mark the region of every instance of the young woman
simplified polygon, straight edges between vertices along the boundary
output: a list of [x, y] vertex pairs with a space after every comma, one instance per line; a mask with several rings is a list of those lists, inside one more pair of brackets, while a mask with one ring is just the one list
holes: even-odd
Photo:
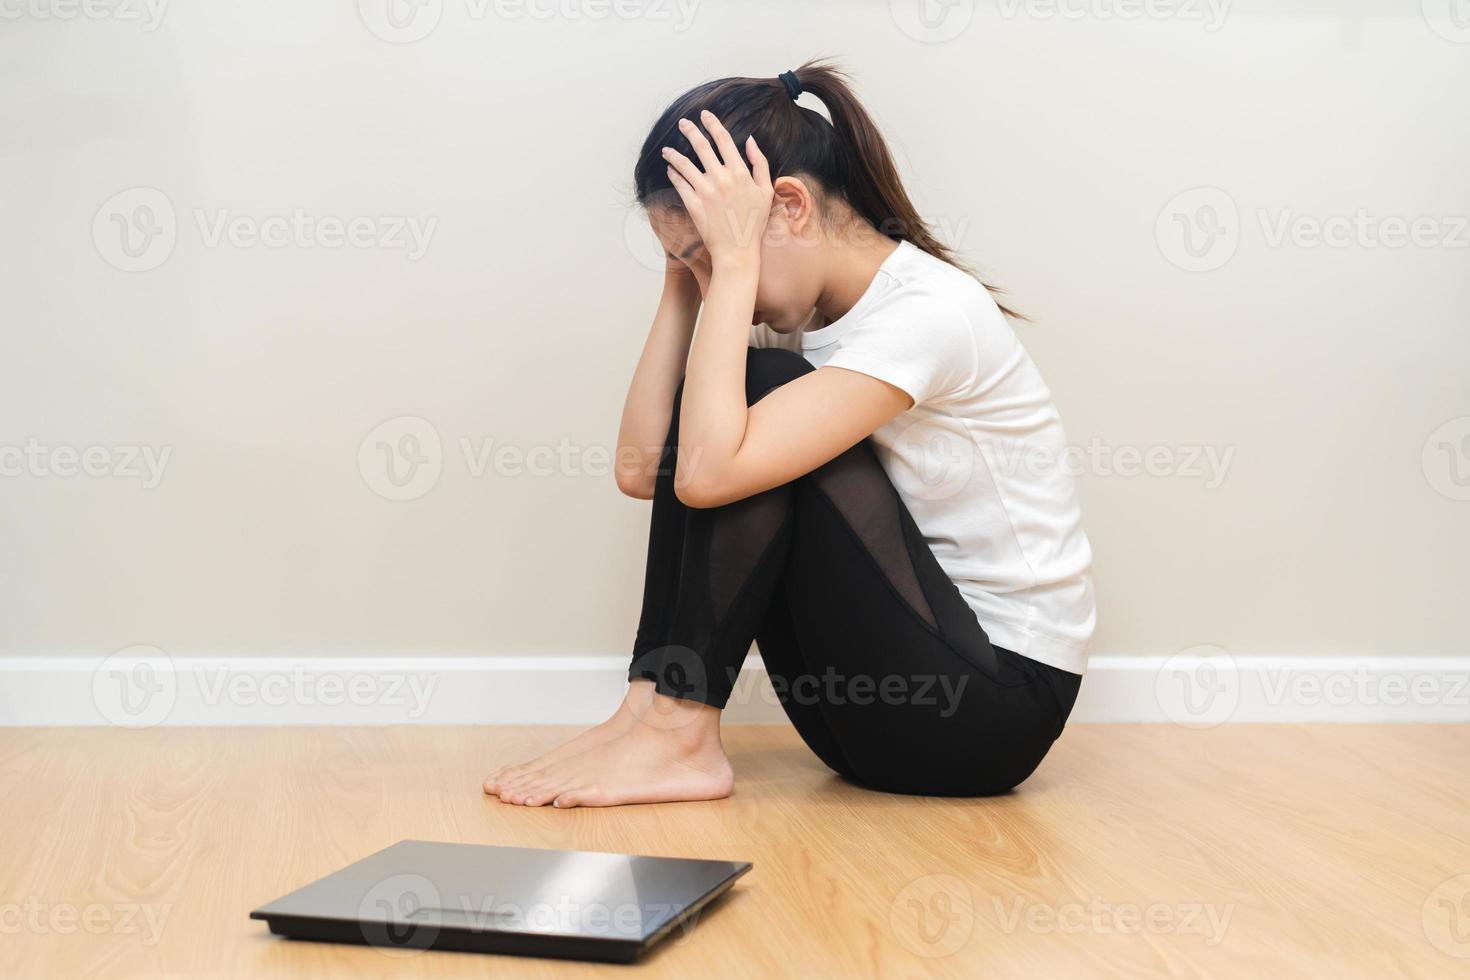
[[[828, 767], [859, 786], [900, 793], [974, 795], [1003, 792], [1028, 778], [1061, 732], [1076, 698], [1094, 620], [1089, 555], [1071, 477], [1059, 464], [1067, 447], [1049, 391], [986, 287], [961, 267], [915, 212], [881, 137], [837, 70], [811, 63], [775, 78], [728, 78], [700, 85], [675, 101], [654, 124], [635, 167], [636, 194], [668, 256], [663, 293], [626, 399], [619, 438], [618, 487], [653, 503], [644, 596], [625, 702], [611, 718], [533, 762], [499, 769], [483, 788], [507, 803], [567, 807], [721, 798], [731, 792], [734, 774], [721, 745], [719, 719], [753, 639], [796, 731]], [[795, 101], [803, 91], [821, 101], [828, 117]]]

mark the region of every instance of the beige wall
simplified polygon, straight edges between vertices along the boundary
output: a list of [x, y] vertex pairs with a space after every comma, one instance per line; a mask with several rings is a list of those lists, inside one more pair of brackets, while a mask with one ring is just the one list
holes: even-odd
[[[601, 466], [659, 280], [637, 260], [646, 239], [628, 217], [631, 156], [663, 102], [690, 83], [721, 73], [773, 74], [813, 54], [841, 54], [891, 139], [921, 206], [1037, 320], [1021, 332], [1050, 381], [1084, 465], [1084, 509], [1097, 556], [1100, 654], [1161, 654], [1208, 642], [1242, 653], [1466, 653], [1470, 492], [1470, 180], [1470, 35], [1430, 0], [1152, 4], [1144, 17], [1129, 0], [1041, 3], [932, 4], [949, 18], [927, 35], [911, 4], [619, 0], [649, 16], [593, 18], [582, 5], [539, 20], [522, 5], [430, 0], [420, 21], [396, 30], [373, 1], [273, 0], [246, 5], [174, 0], [157, 21], [79, 16], [59, 0], [36, 0], [0, 25], [0, 448], [0, 653], [105, 653], [136, 643], [182, 653], [615, 652], [627, 649], [637, 612], [646, 506], [619, 497]], [[439, 480], [424, 495], [388, 484], [370, 429], [405, 415], [428, 420], [432, 433], [396, 421], [381, 436], [440, 462]], [[242, 237], [296, 211], [329, 225], [278, 248]], [[1199, 234], [1214, 213], [1228, 233], [1195, 258], [1182, 248], [1181, 219]], [[570, 448], [548, 477], [516, 472], [518, 452]], [[476, 476], [460, 440], [512, 450]], [[1115, 454], [1152, 449], [1153, 475], [1121, 475]], [[156, 485], [129, 446], [168, 454]], [[428, 241], [421, 256], [392, 233], [403, 217]], [[365, 246], [323, 247], [352, 218]], [[1419, 243], [1395, 247], [1394, 223], [1418, 220]], [[163, 231], [142, 248], [143, 204]], [[1320, 227], [1349, 234], [1345, 246], [1312, 242]], [[119, 220], [131, 222], [136, 256], [122, 251]]]

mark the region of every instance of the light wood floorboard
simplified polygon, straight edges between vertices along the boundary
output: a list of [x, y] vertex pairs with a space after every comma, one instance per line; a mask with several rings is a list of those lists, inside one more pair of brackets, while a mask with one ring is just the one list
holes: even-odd
[[[556, 728], [202, 729], [14, 729], [0, 731], [0, 967], [5, 976], [217, 976], [580, 977], [616, 970], [645, 976], [1280, 977], [1470, 976], [1470, 914], [1470, 726], [1227, 726], [1204, 732], [1157, 725], [1071, 727], [1038, 773], [1017, 792], [1001, 798], [965, 800], [889, 796], [854, 788], [828, 773], [788, 729], [727, 728], [738, 788], [725, 801], [598, 810], [521, 809], [481, 797], [478, 784], [493, 763], [533, 755], [571, 732]], [[439, 952], [394, 956], [372, 948], [283, 941], [246, 916], [250, 909], [402, 838], [750, 860], [756, 867], [690, 931], [630, 968]]]

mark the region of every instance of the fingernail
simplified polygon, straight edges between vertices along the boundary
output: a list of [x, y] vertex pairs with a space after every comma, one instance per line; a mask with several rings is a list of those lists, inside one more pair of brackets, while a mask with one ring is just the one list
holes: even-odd
[[678, 125], [682, 128], [692, 126], [693, 124], [689, 119], [685, 118], [681, 118]]

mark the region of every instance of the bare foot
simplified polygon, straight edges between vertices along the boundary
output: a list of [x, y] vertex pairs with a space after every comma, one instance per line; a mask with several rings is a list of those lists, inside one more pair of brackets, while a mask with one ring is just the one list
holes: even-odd
[[645, 679], [631, 682], [623, 701], [615, 713], [607, 720], [581, 733], [550, 751], [527, 762], [502, 766], [485, 779], [482, 789], [486, 795], [498, 795], [503, 787], [514, 779], [590, 749], [620, 736], [636, 724], [639, 718], [646, 713], [655, 694], [653, 682]]
[[719, 709], [657, 696], [657, 700], [674, 705], [642, 718], [621, 734], [601, 744], [505, 780], [497, 795], [504, 802], [529, 806], [554, 805], [558, 808], [719, 799], [729, 795], [733, 786], [733, 771], [719, 741]]

